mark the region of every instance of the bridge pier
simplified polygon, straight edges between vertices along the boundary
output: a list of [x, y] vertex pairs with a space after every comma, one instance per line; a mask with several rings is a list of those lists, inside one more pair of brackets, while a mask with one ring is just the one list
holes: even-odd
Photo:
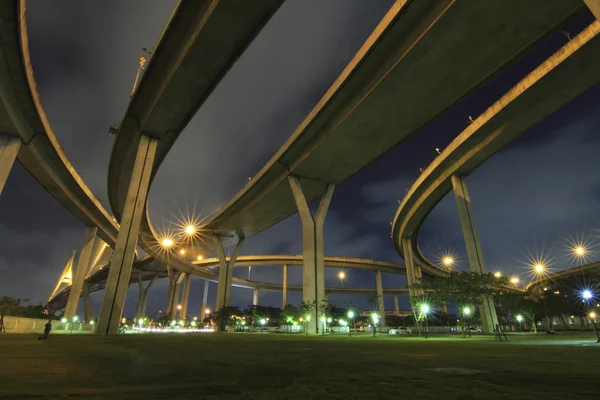
[[21, 144], [21, 138], [5, 135], [0, 135], [0, 195], [1, 195], [9, 174], [15, 161], [19, 151]]
[[377, 293], [378, 309], [380, 325], [378, 326], [382, 327], [386, 326], [385, 315], [385, 307], [383, 291], [382, 282], [382, 275], [381, 271], [376, 271], [376, 281]]
[[593, 13], [597, 20], [600, 20], [600, 0], [584, 0], [585, 3], [592, 13]]
[[167, 297], [167, 303], [165, 311], [165, 315], [166, 314], [170, 315], [171, 319], [175, 319], [177, 316], [177, 307], [179, 299], [180, 286], [181, 282], [184, 277], [185, 273], [177, 273], [177, 276], [174, 270], [167, 266], [168, 275], [169, 281], [169, 287]]
[[146, 315], [146, 311], [150, 290], [157, 279], [158, 275], [155, 275], [149, 282], [145, 288], [142, 279], [138, 280], [139, 294], [138, 298], [138, 302], [136, 310], [136, 319], [144, 318]]
[[307, 333], [312, 334], [318, 333], [319, 308], [325, 299], [324, 256], [324, 250], [323, 231], [324, 221], [328, 210], [334, 188], [334, 184], [329, 184], [326, 193], [322, 196], [320, 204], [314, 218], [312, 215], [300, 182], [298, 178], [290, 175], [288, 178], [294, 199], [296, 203], [302, 224], [303, 260], [303, 303], [316, 304], [314, 316], [307, 324]]
[[190, 291], [191, 283], [191, 277], [192, 277], [191, 273], [186, 273], [185, 275], [182, 295], [181, 302], [180, 318], [184, 320], [187, 316], [187, 311]]
[[[451, 178], [460, 218], [471, 271], [483, 274], [487, 273], [483, 256], [481, 246], [472, 211], [470, 198], [464, 177], [453, 175]], [[495, 326], [498, 322], [494, 303], [491, 298], [484, 298], [479, 308], [482, 320], [483, 330], [487, 333], [494, 332]]]
[[[220, 266], [217, 292], [216, 307], [215, 311], [219, 311], [223, 308], [230, 306], [230, 301], [232, 284], [233, 268], [245, 238], [240, 238], [234, 249], [232, 255], [227, 259], [224, 250], [221, 236], [214, 235], [214, 239]], [[218, 324], [220, 330], [224, 330], [223, 322]]]
[[283, 265], [283, 269], [282, 290], [282, 309], [286, 308], [287, 302], [287, 277], [288, 267], [287, 265]]
[[398, 298], [398, 294], [395, 294], [394, 297], [394, 302], [395, 312], [398, 317], [400, 314], [399, 303]]
[[89, 284], [85, 283], [83, 285], [82, 291], [82, 295], [84, 303], [84, 318], [86, 322], [89, 322], [95, 319], [93, 308], [89, 291]]
[[92, 260], [92, 253], [96, 239], [97, 227], [87, 227], [85, 233], [84, 242], [74, 271], [72, 271], [72, 284], [63, 316], [69, 321], [70, 321], [76, 313], [84, 284], [84, 282], [88, 272], [92, 266], [91, 263], [95, 260]]
[[103, 335], [114, 335], [118, 333], [135, 254], [141, 221], [145, 208], [149, 184], [158, 141], [143, 135], [139, 143], [124, 208], [116, 243], [114, 250], [101, 307], [96, 333]]
[[203, 321], [207, 316], [206, 309], [207, 311], [207, 304], [209, 285], [210, 282], [207, 278], [204, 283], [203, 298], [200, 313], [200, 320]]
[[253, 290], [253, 306], [257, 306], [258, 304], [259, 293], [259, 289], [257, 288]]
[[415, 263], [410, 238], [402, 238], [401, 242], [404, 253], [406, 272], [409, 288], [409, 293], [410, 297], [417, 297], [423, 295], [423, 291], [411, 288], [412, 285], [419, 283], [422, 277], [422, 273], [420, 265]]

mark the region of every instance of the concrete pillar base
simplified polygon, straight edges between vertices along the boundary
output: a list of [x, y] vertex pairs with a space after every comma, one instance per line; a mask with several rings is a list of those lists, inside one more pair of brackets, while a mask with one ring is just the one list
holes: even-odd
[[149, 282], [145, 288], [140, 275], [140, 279], [138, 282], [139, 291], [138, 302], [136, 313], [136, 319], [138, 319], [146, 317], [146, 312], [149, 295], [151, 289], [158, 277], [156, 274]]
[[286, 308], [287, 302], [287, 277], [288, 267], [287, 265], [283, 265], [283, 269], [282, 290], [282, 309]]
[[322, 197], [317, 211], [314, 217], [312, 215], [300, 182], [298, 178], [290, 175], [288, 178], [293, 196], [302, 222], [303, 264], [303, 303], [313, 305], [314, 313], [307, 325], [307, 333], [312, 334], [318, 333], [318, 329], [320, 316], [320, 308], [325, 304], [324, 251], [323, 228], [324, 222], [332, 196], [334, 188], [334, 184], [329, 184], [325, 193]]
[[385, 314], [385, 307], [383, 291], [382, 282], [382, 275], [381, 271], [376, 271], [376, 277], [377, 297], [378, 305], [379, 323], [379, 327], [386, 327]]
[[96, 241], [97, 227], [88, 227], [86, 230], [84, 242], [76, 265], [76, 269], [72, 272], [72, 283], [71, 288], [63, 316], [70, 321], [76, 313], [84, 284], [84, 282], [89, 270], [93, 267], [92, 252]]
[[[216, 308], [215, 312], [230, 306], [230, 301], [232, 284], [233, 270], [234, 265], [243, 244], [245, 238], [240, 238], [234, 249], [232, 255], [227, 259], [223, 246], [222, 237], [215, 235], [214, 238], [218, 256], [220, 268], [219, 271], [219, 278], [217, 291]], [[224, 321], [220, 321], [218, 324], [218, 330], [224, 330], [225, 328]]]
[[[471, 271], [481, 274], [486, 274], [487, 272], [483, 256], [480, 242], [473, 215], [470, 198], [465, 179], [454, 174], [451, 178], [458, 209]], [[482, 320], [483, 330], [487, 333], [493, 333], [498, 322], [493, 300], [485, 298], [479, 308]]]
[[139, 233], [140, 225], [146, 203], [149, 184], [157, 146], [157, 140], [142, 135], [139, 143], [130, 181], [116, 244], [114, 250], [97, 326], [96, 333], [102, 335], [117, 335], [121, 321], [122, 313], [129, 284]]
[[191, 277], [192, 277], [190, 273], [185, 274], [182, 296], [181, 303], [180, 318], [182, 319], [186, 319], [187, 315], [187, 311], [190, 291], [191, 283]]

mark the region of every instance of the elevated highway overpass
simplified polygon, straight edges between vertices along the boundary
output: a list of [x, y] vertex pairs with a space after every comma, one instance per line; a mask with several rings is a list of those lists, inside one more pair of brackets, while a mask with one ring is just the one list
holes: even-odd
[[[419, 266], [434, 266], [418, 249], [418, 232], [424, 220], [444, 196], [453, 188], [456, 197], [471, 270], [485, 274], [486, 269], [471, 209], [471, 202], [466, 185], [465, 177], [512, 140], [556, 110], [599, 82], [600, 56], [600, 22], [595, 21], [539, 66], [489, 108], [447, 146], [442, 152], [423, 172], [410, 189], [402, 201], [394, 218], [392, 229], [392, 237], [397, 250], [406, 260], [409, 282], [414, 281], [419, 273]], [[488, 311], [491, 316], [487, 324], [494, 327], [495, 313], [493, 303]]]
[[[221, 247], [223, 237], [242, 240], [279, 222], [299, 210], [303, 224], [304, 260], [304, 297], [306, 301], [318, 300], [324, 297], [322, 239], [322, 226], [333, 189], [480, 86], [562, 24], [565, 19], [586, 9], [581, 0], [508, 0], [500, 2], [460, 2], [449, 0], [398, 1], [393, 6], [340, 76], [286, 143], [254, 178], [224, 207], [209, 218], [202, 229], [217, 236], [216, 245], [206, 244], [202, 250], [206, 255]], [[170, 148], [207, 96], [207, 90], [191, 90], [182, 83], [213, 80], [212, 89], [222, 75], [201, 72], [208, 80], [199, 80], [200, 60], [221, 54], [219, 48], [198, 45], [204, 36], [216, 37], [238, 22], [227, 19], [226, 7], [233, 7], [233, 2], [223, 1], [223, 14], [206, 14], [207, 23], [190, 38], [180, 38], [174, 33], [185, 29], [176, 11], [159, 42], [120, 126], [109, 169], [109, 196], [112, 210], [120, 222], [124, 216], [128, 224], [140, 232], [142, 247], [156, 257], [160, 256], [152, 247], [158, 242], [144, 203], [148, 187]], [[143, 194], [139, 207], [126, 210], [128, 193], [137, 193], [141, 187]], [[227, 305], [228, 272], [223, 272], [219, 304]], [[279, 2], [256, 2], [265, 15], [269, 15], [279, 6]], [[174, 268], [186, 272], [191, 268], [188, 260], [178, 258], [170, 263]], [[320, 197], [322, 206], [316, 216], [311, 215], [307, 205]], [[439, 276], [444, 276], [443, 271], [424, 263], [423, 271]], [[168, 48], [180, 49], [172, 43], [188, 43], [182, 51], [169, 52]], [[122, 300], [107, 299], [107, 303], [120, 305]], [[229, 263], [222, 257], [222, 265]]]
[[[407, 294], [408, 290], [404, 288], [384, 289], [382, 285], [381, 273], [404, 274], [406, 270], [402, 264], [355, 258], [333, 257], [325, 257], [325, 266], [347, 269], [355, 269], [373, 271], [376, 275], [376, 288], [325, 288], [327, 294], [361, 294], [378, 296], [381, 300], [380, 308], [384, 309], [382, 296], [387, 294], [398, 295]], [[258, 290], [264, 290], [281, 291], [283, 297], [282, 306], [287, 305], [287, 292], [302, 292], [302, 286], [291, 286], [287, 284], [287, 266], [303, 265], [302, 255], [254, 255], [237, 257], [236, 266], [283, 266], [283, 279], [281, 284], [242, 279], [233, 277], [233, 286], [246, 288], [255, 290], [255, 302], [258, 302]], [[140, 293], [138, 300], [138, 314], [142, 315], [146, 308], [149, 290], [156, 279], [169, 278], [169, 273], [165, 265], [149, 257], [145, 257], [135, 261], [129, 284], [140, 284]], [[85, 280], [86, 287], [83, 294], [86, 307], [86, 320], [93, 320], [93, 312], [89, 298], [90, 293], [105, 289], [109, 267], [100, 268]], [[48, 309], [59, 310], [66, 306], [71, 287], [66, 287], [47, 302]], [[167, 312], [173, 315], [176, 311], [173, 307], [179, 303], [179, 286], [167, 296]], [[220, 268], [220, 263], [216, 257], [194, 262], [199, 266], [205, 268]], [[211, 271], [212, 278], [205, 280], [203, 307], [206, 307], [208, 285], [209, 281], [218, 282], [218, 274]], [[181, 300], [184, 313], [187, 311], [190, 286], [184, 286]], [[147, 287], [142, 286], [144, 281], [151, 282]]]

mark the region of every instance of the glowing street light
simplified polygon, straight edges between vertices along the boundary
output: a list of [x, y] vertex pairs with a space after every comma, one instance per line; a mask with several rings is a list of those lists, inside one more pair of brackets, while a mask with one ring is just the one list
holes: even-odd
[[427, 340], [428, 336], [428, 313], [430, 312], [430, 308], [428, 304], [422, 304], [420, 308], [421, 313], [424, 314], [425, 318], [426, 325], [425, 330], [425, 337]]
[[581, 297], [585, 300], [589, 300], [593, 298], [593, 294], [591, 290], [587, 289], [583, 289], [581, 293]]
[[169, 238], [164, 238], [161, 243], [163, 247], [167, 248], [171, 248], [169, 247], [173, 246], [173, 240]]
[[205, 258], [201, 255], [198, 255], [197, 260], [199, 261], [201, 261]]
[[516, 316], [516, 318], [517, 322], [522, 323], [524, 319], [522, 315], [521, 316], [520, 314]]
[[61, 320], [61, 321], [64, 325], [67, 321], [67, 319], [63, 317]]
[[260, 322], [261, 326], [263, 326], [263, 328], [267, 321], [266, 320], [266, 319], [264, 319], [264, 318], [260, 320]]
[[541, 263], [537, 263], [533, 265], [534, 273], [538, 275], [544, 274], [546, 267], [544, 264]]
[[443, 263], [446, 267], [450, 267], [454, 264], [454, 260], [453, 258], [449, 256], [445, 256], [442, 261], [443, 261]]
[[338, 278], [340, 281], [344, 281], [346, 277], [346, 273], [344, 271], [340, 271], [338, 274]]
[[464, 307], [463, 310], [463, 315], [468, 316], [472, 313], [471, 312], [470, 307]]
[[502, 276], [502, 273], [500, 271], [496, 271], [494, 274], [494, 277], [499, 278], [503, 277]]
[[185, 233], [188, 235], [194, 235], [196, 232], [196, 227], [192, 225], [189, 225], [185, 227]]
[[350, 321], [351, 321], [351, 325], [349, 327], [349, 336], [351, 336], [351, 329], [354, 325], [354, 319], [355, 315], [353, 311], [351, 310], [350, 309], [347, 313], [347, 316]]
[[181, 310], [182, 309], [182, 305], [180, 304], [177, 305], [177, 310]]
[[583, 246], [579, 245], [575, 247], [574, 246], [573, 251], [576, 257], [583, 257], [586, 255], [587, 251], [587, 249]]
[[373, 313], [371, 316], [371, 318], [373, 322], [373, 337], [375, 337], [377, 329], [377, 325], [379, 322], [379, 316], [377, 313]]
[[600, 334], [597, 329], [596, 324], [596, 320], [597, 314], [593, 311], [589, 313], [588, 316], [592, 323], [594, 330], [595, 333], [597, 337], [597, 343], [600, 343]]
[[186, 253], [185, 249], [181, 249], [179, 253], [182, 255], [184, 255]]
[[512, 285], [517, 285], [519, 282], [520, 281], [518, 277], [516, 276], [514, 276], [510, 278], [510, 283], [514, 284]]

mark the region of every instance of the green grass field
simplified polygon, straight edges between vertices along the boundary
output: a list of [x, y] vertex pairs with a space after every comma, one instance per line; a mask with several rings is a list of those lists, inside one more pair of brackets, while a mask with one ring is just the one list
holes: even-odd
[[0, 334], [0, 399], [75, 398], [110, 399], [332, 399], [587, 399], [600, 398], [600, 344], [595, 344], [592, 334], [581, 337], [562, 335], [550, 337], [510, 337], [510, 342], [495, 342], [493, 337], [474, 337], [470, 339], [436, 337], [427, 339], [379, 336], [345, 336], [315, 337], [266, 334], [207, 334], [126, 335], [115, 337], [99, 337], [88, 335], [54, 335], [47, 341], [38, 341], [34, 335]]

